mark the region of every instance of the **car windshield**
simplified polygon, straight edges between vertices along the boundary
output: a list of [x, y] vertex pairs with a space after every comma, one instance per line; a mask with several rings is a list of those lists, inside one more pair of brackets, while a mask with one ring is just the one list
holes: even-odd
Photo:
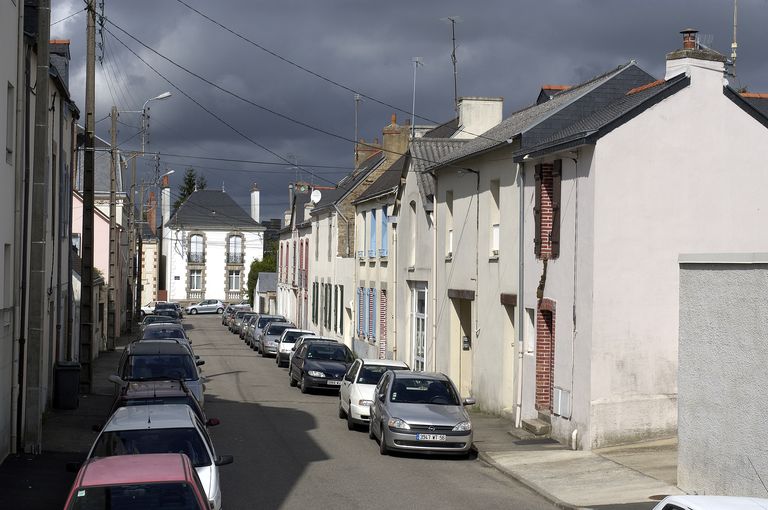
[[150, 339], [159, 339], [168, 338], [181, 339], [185, 338], [183, 331], [179, 329], [157, 328], [148, 328], [143, 332], [142, 337], [143, 340]]
[[459, 400], [451, 384], [447, 381], [422, 378], [408, 378], [398, 380], [394, 383], [390, 395], [390, 401], [397, 403], [413, 403], [426, 404], [449, 405], [457, 406], [460, 405]]
[[278, 335], [282, 334], [282, 332], [292, 326], [288, 323], [279, 323], [270, 325], [266, 333], [269, 335]]
[[360, 371], [356, 382], [362, 384], [367, 384], [376, 385], [387, 370], [401, 370], [405, 367], [388, 366], [364, 365]]
[[129, 510], [139, 508], [147, 510], [202, 510], [191, 485], [183, 482], [174, 482], [172, 483], [153, 483], [110, 486], [84, 487], [77, 490], [70, 505], [68, 510]]
[[350, 361], [351, 357], [344, 345], [341, 345], [312, 344], [308, 347], [306, 357], [307, 359], [324, 360], [339, 361], [343, 362]]
[[194, 361], [190, 355], [172, 355], [153, 354], [149, 355], [130, 355], [127, 373], [124, 378], [128, 380], [146, 380], [171, 379], [194, 380], [198, 380], [198, 375]]
[[94, 446], [92, 457], [107, 457], [121, 455], [160, 453], [183, 453], [187, 455], [194, 466], [199, 467], [211, 465], [211, 459], [207, 451], [203, 440], [197, 430], [191, 426], [184, 428], [150, 429], [108, 431], [102, 432]]
[[282, 342], [289, 343], [295, 343], [297, 339], [301, 337], [302, 336], [306, 336], [308, 332], [296, 331], [294, 332], [286, 332], [284, 336], [282, 338]]

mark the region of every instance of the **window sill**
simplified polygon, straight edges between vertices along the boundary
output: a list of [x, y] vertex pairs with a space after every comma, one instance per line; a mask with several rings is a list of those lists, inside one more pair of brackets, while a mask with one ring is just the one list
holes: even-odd
[[491, 255], [489, 258], [489, 262], [498, 262], [499, 260], [499, 256], [497, 255]]
[[452, 255], [446, 255], [445, 258], [445, 262], [451, 262], [453, 259]]
[[415, 271], [415, 266], [408, 266], [407, 268], [407, 272], [411, 273]]

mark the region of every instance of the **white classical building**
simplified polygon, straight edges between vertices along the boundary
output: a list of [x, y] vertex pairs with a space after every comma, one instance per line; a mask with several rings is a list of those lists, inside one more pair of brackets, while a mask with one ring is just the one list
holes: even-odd
[[259, 190], [254, 186], [251, 192], [251, 217], [223, 190], [198, 190], [192, 193], [171, 216], [170, 211], [170, 191], [166, 178], [163, 183], [162, 206], [163, 218], [170, 218], [164, 222], [162, 233], [161, 278], [158, 299], [187, 302], [205, 299], [219, 299], [230, 302], [244, 300], [247, 295], [247, 276], [252, 261], [263, 259], [264, 227], [259, 224]]

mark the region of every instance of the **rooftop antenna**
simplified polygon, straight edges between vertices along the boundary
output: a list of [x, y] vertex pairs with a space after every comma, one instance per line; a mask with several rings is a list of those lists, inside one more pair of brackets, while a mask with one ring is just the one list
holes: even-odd
[[354, 126], [355, 132], [354, 155], [354, 159], [355, 165], [357, 165], [358, 159], [358, 142], [359, 138], [358, 127], [358, 122], [359, 104], [362, 99], [360, 94], [356, 93], [354, 96], [355, 107], [354, 109], [355, 113]]
[[457, 82], [457, 65], [456, 50], [455, 27], [456, 23], [459, 23], [463, 21], [461, 17], [457, 16], [448, 16], [450, 17], [441, 18], [441, 20], [451, 23], [452, 39], [452, 49], [451, 58], [453, 67], [454, 81], [454, 108], [458, 113], [458, 105]]
[[416, 76], [417, 68], [424, 65], [422, 61], [422, 57], [412, 57], [413, 69], [413, 83], [412, 106], [411, 133], [412, 140], [415, 136], [415, 111], [416, 89]]
[[731, 47], [732, 76], [736, 79], [736, 70], [737, 48], [738, 47], [737, 40], [737, 0], [734, 0], [733, 13], [733, 37]]

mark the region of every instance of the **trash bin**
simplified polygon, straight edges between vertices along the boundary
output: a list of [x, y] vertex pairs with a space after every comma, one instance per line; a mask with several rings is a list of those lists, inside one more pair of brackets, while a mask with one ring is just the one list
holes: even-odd
[[81, 366], [79, 362], [71, 361], [60, 361], [55, 364], [54, 371], [54, 391], [53, 406], [58, 409], [77, 409], [79, 405], [79, 392], [80, 374]]

